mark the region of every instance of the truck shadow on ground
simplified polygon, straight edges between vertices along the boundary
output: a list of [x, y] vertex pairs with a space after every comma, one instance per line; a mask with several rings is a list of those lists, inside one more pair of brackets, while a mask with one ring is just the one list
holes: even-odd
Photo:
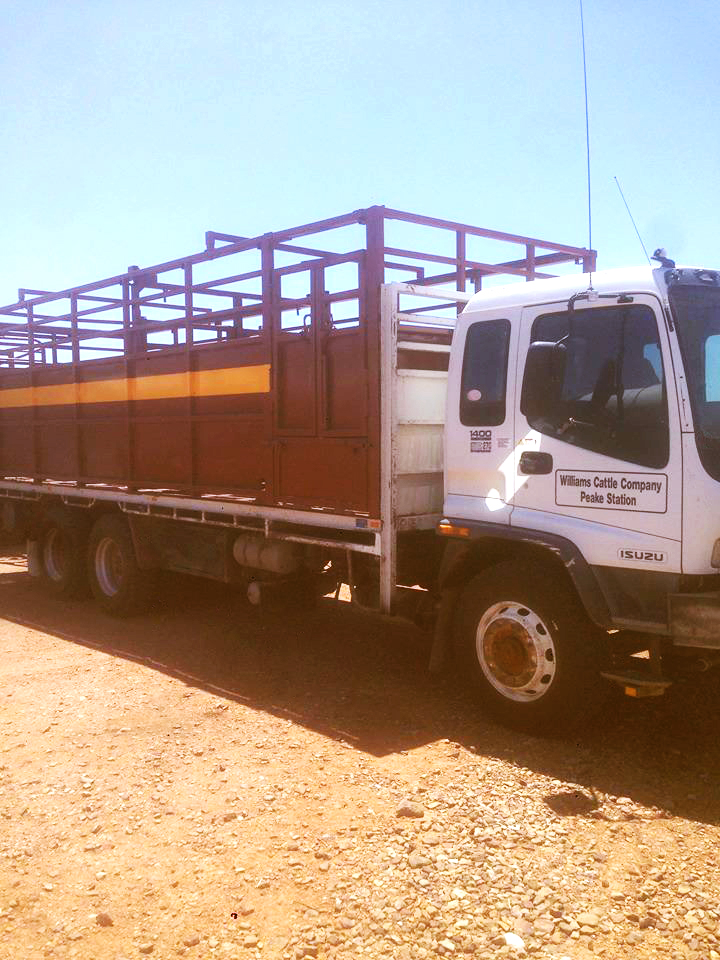
[[437, 679], [427, 673], [430, 639], [409, 626], [356, 612], [346, 604], [324, 599], [311, 611], [282, 607], [262, 611], [249, 606], [232, 588], [211, 582], [169, 576], [162, 585], [154, 609], [142, 618], [123, 621], [107, 618], [90, 602], [58, 600], [49, 596], [8, 558], [0, 575], [0, 617], [70, 641], [143, 663], [193, 686], [291, 720], [322, 734], [351, 744], [354, 748], [380, 757], [446, 738], [477, 754], [512, 761], [527, 770], [566, 782], [569, 786], [547, 796], [548, 806], [558, 815], [600, 817], [598, 795], [624, 796], [669, 813], [708, 823], [720, 823], [720, 800], [717, 787], [720, 751], [717, 727], [720, 716], [720, 679], [713, 675], [674, 687], [664, 699], [638, 703], [617, 697], [591, 727], [572, 737], [548, 740], [503, 729], [483, 717], [472, 692], [452, 670]]

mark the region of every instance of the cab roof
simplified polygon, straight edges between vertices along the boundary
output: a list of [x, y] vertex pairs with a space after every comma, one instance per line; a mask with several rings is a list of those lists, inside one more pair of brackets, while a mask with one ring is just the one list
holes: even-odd
[[[587, 272], [525, 282], [519, 282], [488, 288], [473, 295], [463, 310], [464, 314], [496, 308], [507, 308], [568, 301], [573, 295], [588, 291], [590, 276]], [[592, 287], [599, 293], [646, 293], [664, 296], [666, 289], [663, 267], [638, 266], [592, 272]]]

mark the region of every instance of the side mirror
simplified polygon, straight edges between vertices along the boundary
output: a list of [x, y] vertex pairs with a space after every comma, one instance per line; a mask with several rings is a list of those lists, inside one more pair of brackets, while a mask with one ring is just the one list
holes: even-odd
[[537, 418], [552, 418], [560, 403], [565, 376], [567, 349], [565, 342], [546, 342], [538, 341], [530, 345], [527, 353], [521, 397], [521, 412], [531, 421]]

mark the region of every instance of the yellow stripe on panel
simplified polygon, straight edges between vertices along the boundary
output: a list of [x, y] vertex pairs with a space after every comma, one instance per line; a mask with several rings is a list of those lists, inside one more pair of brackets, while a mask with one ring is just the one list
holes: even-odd
[[270, 363], [249, 366], [145, 376], [127, 379], [123, 378], [87, 382], [31, 387], [0, 389], [0, 408], [37, 406], [118, 402], [133, 400], [149, 400], [229, 395], [270, 392]]
[[0, 390], [0, 404], [4, 407], [21, 407], [33, 405], [33, 398], [36, 397], [35, 403], [46, 405], [58, 405], [76, 403], [76, 384], [62, 384], [35, 388], [29, 387]]
[[[77, 402], [82, 403], [121, 402], [128, 399], [128, 387], [131, 381], [124, 379], [118, 379], [90, 382], [81, 382], [77, 384], [78, 389]], [[40, 399], [39, 403], [46, 406], [49, 401]], [[35, 392], [47, 389], [43, 387], [38, 387]], [[0, 401], [4, 395], [0, 391]]]
[[[189, 386], [188, 371], [178, 373], [132, 378], [127, 382], [130, 389], [130, 398], [134, 400], [148, 400], [186, 397], [193, 394]], [[218, 373], [221, 371], [212, 371]]]
[[[270, 391], [270, 364], [251, 366], [240, 368], [230, 368], [222, 370], [205, 370], [193, 371], [191, 385], [193, 396], [214, 396], [241, 393], [265, 393]], [[238, 374], [243, 375], [239, 379]]]

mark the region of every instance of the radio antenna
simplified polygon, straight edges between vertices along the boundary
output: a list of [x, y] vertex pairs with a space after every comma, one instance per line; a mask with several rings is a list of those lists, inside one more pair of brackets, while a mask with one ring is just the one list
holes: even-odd
[[628, 204], [618, 179], [616, 175], [614, 178], [628, 214], [631, 221], [648, 263], [652, 266], [651, 261], [644, 243]]
[[[584, 89], [585, 115], [586, 149], [587, 183], [588, 227], [588, 248], [592, 251], [592, 218], [590, 150], [588, 95], [585, 37], [583, 7], [583, 0], [579, 0], [582, 44]], [[592, 269], [589, 272], [589, 289], [592, 290]]]

